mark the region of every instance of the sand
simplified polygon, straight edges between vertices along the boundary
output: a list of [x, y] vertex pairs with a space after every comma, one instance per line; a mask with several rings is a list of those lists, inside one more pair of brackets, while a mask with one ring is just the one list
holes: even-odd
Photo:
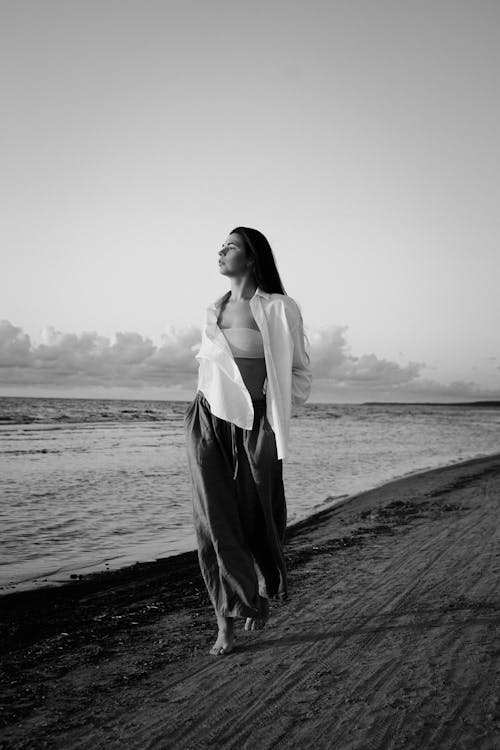
[[348, 500], [289, 527], [286, 548], [290, 596], [287, 602], [272, 602], [270, 620], [263, 631], [244, 632], [244, 619], [236, 619], [235, 651], [225, 656], [208, 654], [217, 632], [214, 617], [198, 568], [195, 551], [159, 562], [92, 576], [56, 589], [12, 593], [0, 598], [0, 632], [2, 643], [1, 748], [141, 748], [333, 748], [500, 749], [500, 523], [500, 454], [404, 477]]

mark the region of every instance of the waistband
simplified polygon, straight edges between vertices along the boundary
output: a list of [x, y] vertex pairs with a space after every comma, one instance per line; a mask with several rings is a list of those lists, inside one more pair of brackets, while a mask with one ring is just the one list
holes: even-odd
[[[238, 469], [238, 457], [236, 433], [236, 429], [241, 429], [234, 422], [229, 422], [231, 431], [232, 455], [234, 469], [233, 480], [236, 480]], [[265, 395], [263, 397], [255, 399], [251, 398], [255, 413], [261, 413], [262, 411], [266, 412], [267, 398]], [[196, 393], [195, 397], [205, 402], [206, 406], [210, 409], [210, 405], [208, 400], [202, 391], [198, 390]]]
[[[261, 408], [267, 405], [267, 398], [265, 394], [264, 396], [257, 398], [251, 398], [252, 403], [255, 409]], [[199, 390], [195, 393], [195, 398], [199, 398], [204, 401], [210, 409], [210, 404], [203, 391]]]

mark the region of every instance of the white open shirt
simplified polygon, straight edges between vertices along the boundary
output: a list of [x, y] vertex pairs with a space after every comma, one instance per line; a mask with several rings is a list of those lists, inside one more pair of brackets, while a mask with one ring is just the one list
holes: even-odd
[[[266, 416], [275, 434], [278, 459], [284, 458], [287, 453], [292, 405], [305, 403], [310, 394], [312, 379], [309, 353], [307, 352], [301, 312], [294, 298], [280, 293], [267, 293], [258, 286], [249, 302], [251, 310], [262, 335], [267, 373], [266, 384]], [[227, 292], [206, 308], [200, 349], [195, 356], [199, 361], [198, 390], [202, 391], [209, 403], [213, 414], [248, 430], [252, 429], [254, 416], [253, 404], [229, 345], [217, 322], [221, 305], [231, 292]]]

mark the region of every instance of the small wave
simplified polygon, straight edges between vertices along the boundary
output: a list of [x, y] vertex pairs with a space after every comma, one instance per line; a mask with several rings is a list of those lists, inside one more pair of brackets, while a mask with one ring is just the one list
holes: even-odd
[[17, 449], [0, 451], [0, 454], [18, 455], [25, 455], [46, 454], [50, 453], [59, 454], [63, 452], [61, 450], [53, 449], [41, 448], [43, 449]]
[[18, 415], [14, 415], [0, 416], [0, 424], [30, 424], [37, 420], [33, 417], [27, 415], [17, 414]]

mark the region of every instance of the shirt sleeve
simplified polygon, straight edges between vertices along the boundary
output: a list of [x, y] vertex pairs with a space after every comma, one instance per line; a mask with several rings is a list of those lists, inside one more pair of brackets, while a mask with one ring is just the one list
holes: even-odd
[[302, 316], [300, 310], [297, 305], [297, 311], [296, 320], [291, 329], [291, 333], [293, 341], [292, 384], [292, 405], [298, 405], [306, 402], [310, 394], [312, 382], [312, 373], [310, 356], [307, 349]]

